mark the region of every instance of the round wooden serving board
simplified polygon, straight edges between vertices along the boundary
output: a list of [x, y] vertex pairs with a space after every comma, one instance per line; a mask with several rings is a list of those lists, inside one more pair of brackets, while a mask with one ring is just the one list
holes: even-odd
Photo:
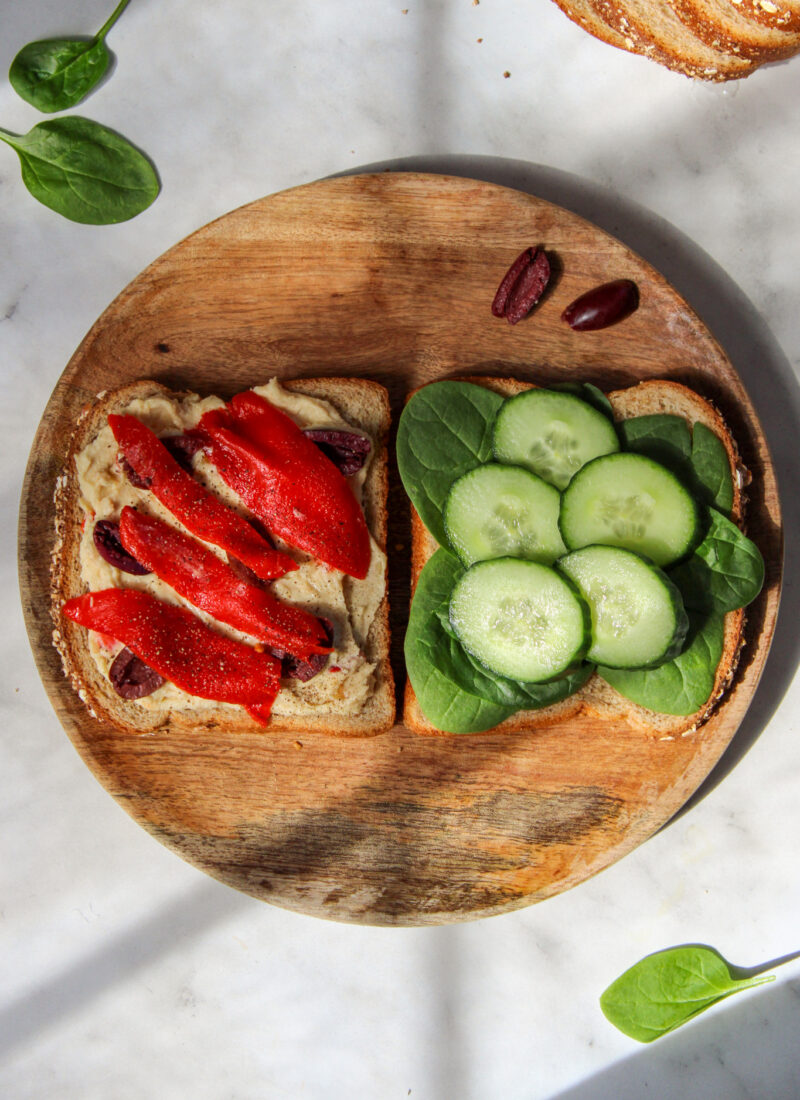
[[[327, 180], [262, 199], [203, 228], [151, 264], [105, 311], [69, 362], [48, 404], [32, 449], [22, 499], [20, 537], [21, 589], [29, 634], [46, 690], [73, 744], [101, 783], [141, 825], [187, 860], [235, 888], [290, 909], [346, 921], [392, 925], [434, 924], [486, 916], [536, 902], [573, 886], [633, 849], [669, 819], [706, 777], [734, 734], [754, 693], [772, 638], [780, 590], [781, 524], [775, 477], [760, 425], [735, 370], [697, 316], [657, 272], [612, 237], [563, 209], [518, 192], [466, 179], [387, 173]], [[747, 642], [734, 685], [707, 723], [691, 735], [670, 741], [584, 717], [527, 734], [418, 737], [401, 726], [372, 739], [339, 740], [316, 735], [227, 735], [211, 731], [126, 737], [92, 719], [67, 683], [51, 641], [48, 576], [53, 490], [77, 416], [97, 392], [142, 378], [227, 397], [266, 378], [329, 375], [369, 377], [389, 387], [395, 423], [408, 392], [423, 383], [456, 375], [507, 374], [540, 382], [584, 380], [612, 390], [650, 377], [681, 380], [715, 402], [732, 428], [753, 478], [747, 522], [767, 561], [767, 587], [748, 613]], [[554, 259], [557, 279], [531, 317], [513, 327], [489, 314], [500, 277], [523, 247], [542, 244]], [[559, 318], [564, 306], [589, 287], [625, 276], [639, 285], [642, 306], [631, 318], [600, 333], [574, 333]], [[402, 641], [408, 608], [408, 506], [392, 465], [389, 548], [395, 671], [399, 694], [403, 685]]]

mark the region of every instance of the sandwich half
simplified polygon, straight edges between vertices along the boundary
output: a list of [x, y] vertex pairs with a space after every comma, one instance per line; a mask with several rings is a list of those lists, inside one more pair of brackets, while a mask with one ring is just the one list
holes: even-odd
[[[611, 721], [624, 720], [660, 737], [675, 737], [691, 733], [707, 719], [733, 679], [743, 641], [744, 611], [739, 607], [719, 615], [717, 640], [720, 655], [715, 668], [706, 679], [707, 694], [690, 713], [666, 713], [638, 703], [595, 672], [570, 695], [552, 704], [532, 709], [521, 707], [505, 718], [501, 707], [494, 712], [502, 719], [487, 726], [485, 716], [493, 713], [478, 701], [452, 691], [453, 703], [450, 709], [446, 695], [453, 666], [446, 657], [442, 662], [443, 673], [431, 670], [436, 664], [435, 657], [415, 669], [418, 686], [428, 691], [428, 676], [437, 679], [432, 692], [436, 703], [426, 713], [410, 676], [405, 689], [404, 723], [418, 733], [473, 732], [467, 726], [475, 714], [474, 732], [510, 732], [528, 730], [560, 722], [582, 713], [601, 716]], [[672, 417], [684, 422], [689, 430], [688, 439], [699, 423], [719, 442], [718, 462], [727, 468], [730, 496], [726, 509], [729, 520], [739, 530], [743, 529], [746, 500], [744, 490], [750, 478], [740, 459], [734, 439], [719, 413], [709, 402], [680, 383], [653, 380], [607, 394], [617, 431], [623, 422], [643, 417]], [[413, 593], [426, 566], [441, 547], [412, 505], [412, 622], [414, 618]], [[531, 384], [505, 378], [481, 377], [464, 379], [507, 398], [532, 388]], [[753, 598], [763, 579], [763, 563], [754, 548]], [[413, 638], [407, 640], [407, 661], [414, 665], [415, 656], [408, 647]], [[401, 420], [399, 448], [407, 445]], [[431, 717], [439, 714], [439, 725]], [[399, 456], [403, 473], [403, 455]], [[441, 619], [442, 607], [436, 613]]]
[[[386, 572], [388, 395], [383, 387], [366, 379], [306, 378], [256, 386], [254, 393], [287, 416], [339, 469], [369, 532], [362, 576], [351, 576], [268, 531], [210, 460], [208, 449], [197, 444], [201, 418], [226, 406], [219, 397], [172, 391], [157, 382], [142, 381], [99, 395], [78, 420], [56, 489], [56, 537], [52, 557], [51, 586], [54, 638], [67, 676], [91, 713], [127, 735], [145, 734], [175, 726], [215, 728], [245, 732], [315, 731], [336, 736], [368, 736], [390, 729], [394, 720], [394, 687], [389, 658], [389, 624]], [[193, 693], [158, 675], [149, 678], [134, 662], [133, 675], [118, 672], [131, 650], [117, 638], [79, 624], [65, 615], [64, 606], [82, 595], [119, 588], [132, 589], [185, 612], [214, 634], [246, 647], [235, 652], [246, 658], [266, 653], [280, 681], [270, 707], [258, 709]], [[212, 553], [226, 568], [234, 568], [253, 594], [265, 589], [267, 598], [322, 626], [321, 652], [300, 659], [197, 606], [154, 571], [127, 572], [102, 546], [110, 530], [112, 542], [124, 508], [127, 515], [166, 525], [191, 540], [198, 554]], [[198, 539], [132, 470], [109, 423], [109, 417], [135, 418], [164, 442], [197, 484], [260, 535], [289, 568], [284, 574], [265, 581], [214, 543]]]

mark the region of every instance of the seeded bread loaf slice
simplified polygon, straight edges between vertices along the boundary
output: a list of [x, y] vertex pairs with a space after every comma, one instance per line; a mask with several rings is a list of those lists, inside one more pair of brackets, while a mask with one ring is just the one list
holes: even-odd
[[609, 26], [595, 9], [592, 0], [553, 0], [564, 14], [584, 30], [606, 43], [629, 52], [640, 52], [650, 57], [655, 47], [651, 46], [645, 51], [635, 49], [633, 41], [626, 38], [623, 34]]
[[735, 8], [738, 12], [751, 21], [766, 26], [792, 32], [800, 31], [800, 0], [725, 0], [726, 6]]
[[708, 45], [694, 33], [678, 16], [674, 4], [666, 0], [592, 0], [595, 9], [604, 22], [631, 41], [638, 53], [651, 46], [650, 56], [671, 68], [688, 76], [714, 82], [747, 76], [756, 66], [756, 61]]
[[[199, 700], [183, 693], [179, 705], [149, 707], [138, 701], [121, 698], [95, 662], [89, 646], [89, 632], [61, 616], [64, 601], [86, 590], [81, 564], [82, 525], [92, 520], [81, 494], [75, 459], [107, 426], [109, 414], [130, 411], [133, 403], [154, 398], [185, 405], [189, 419], [198, 416], [196, 395], [171, 391], [156, 382], [140, 381], [113, 392], [101, 394], [83, 413], [75, 429], [56, 490], [56, 539], [52, 557], [51, 586], [54, 641], [60, 653], [64, 670], [83, 702], [95, 716], [125, 734], [142, 734], [170, 728], [215, 728], [226, 732], [299, 733], [311, 730], [338, 736], [368, 736], [384, 731], [393, 725], [395, 708], [394, 686], [389, 657], [389, 620], [385, 576], [383, 572], [383, 593], [363, 645], [363, 657], [374, 666], [369, 694], [356, 714], [326, 713], [325, 705], [311, 705], [301, 714], [274, 714], [268, 727], [259, 726], [242, 707]], [[362, 379], [326, 378], [282, 382], [284, 389], [328, 402], [345, 422], [371, 437], [373, 447], [362, 488], [362, 503], [369, 530], [380, 549], [385, 551], [387, 528], [387, 439], [390, 417], [387, 391], [381, 385]]]
[[794, 55], [800, 48], [800, 34], [785, 28], [776, 28], [751, 21], [727, 0], [673, 0], [677, 14], [690, 30], [710, 46], [760, 63], [778, 61]]
[[[558, 704], [538, 710], [520, 711], [498, 725], [490, 733], [526, 731], [550, 725], [583, 713], [632, 724], [655, 737], [679, 737], [693, 731], [707, 719], [731, 682], [736, 669], [743, 638], [744, 612], [739, 610], [725, 615], [723, 653], [716, 672], [713, 690], [707, 702], [692, 716], [674, 716], [654, 712], [625, 698], [597, 675], [593, 675], [581, 690]], [[666, 413], [684, 417], [691, 424], [701, 422], [723, 441], [729, 462], [734, 485], [733, 520], [741, 525], [745, 501], [743, 489], [749, 478], [741, 463], [735, 443], [721, 416], [711, 403], [681, 384], [669, 381], [654, 380], [608, 394], [616, 419], [622, 420], [649, 414]], [[422, 569], [438, 546], [412, 507], [412, 594]], [[411, 684], [406, 682], [403, 718], [405, 725], [419, 734], [449, 736], [432, 725], [422, 712]], [[470, 377], [462, 380], [485, 386], [505, 396], [511, 396], [531, 387], [529, 383], [506, 378]]]

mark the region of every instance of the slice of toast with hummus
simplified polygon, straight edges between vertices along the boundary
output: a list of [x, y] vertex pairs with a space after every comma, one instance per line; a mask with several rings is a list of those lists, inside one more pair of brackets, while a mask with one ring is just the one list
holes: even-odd
[[[186, 608], [213, 629], [252, 646], [259, 643], [191, 606], [154, 574], [132, 575], [113, 566], [98, 551], [92, 532], [98, 520], [116, 521], [126, 504], [180, 528], [180, 524], [146, 488], [138, 488], [128, 476], [107, 418], [113, 413], [134, 415], [160, 437], [181, 435], [195, 427], [204, 413], [225, 404], [220, 398], [170, 390], [157, 382], [141, 381], [99, 395], [78, 421], [56, 492], [56, 540], [52, 558], [52, 611], [55, 643], [61, 655], [65, 673], [92, 714], [125, 733], [143, 734], [167, 727], [214, 727], [243, 732], [317, 731], [337, 736], [368, 736], [387, 730], [394, 723], [394, 686], [389, 657], [389, 625], [386, 566], [387, 437], [391, 413], [386, 389], [370, 380], [339, 378], [305, 378], [282, 382], [273, 379], [255, 390], [290, 416], [300, 428], [352, 433], [369, 439], [369, 452], [362, 468], [347, 479], [362, 506], [370, 536], [370, 560], [366, 578], [358, 581], [275, 539], [276, 545], [295, 559], [299, 567], [270, 583], [272, 593], [284, 602], [304, 609], [333, 625], [333, 649], [318, 672], [305, 680], [290, 674], [283, 676], [268, 725], [262, 728], [244, 707], [190, 695], [167, 681], [142, 698], [126, 698], [117, 691], [108, 672], [123, 647], [120, 643], [68, 621], [60, 612], [64, 602], [74, 596], [111, 587], [134, 587]], [[221, 478], [203, 450], [190, 457], [192, 475], [226, 504], [249, 519], [247, 509]]]

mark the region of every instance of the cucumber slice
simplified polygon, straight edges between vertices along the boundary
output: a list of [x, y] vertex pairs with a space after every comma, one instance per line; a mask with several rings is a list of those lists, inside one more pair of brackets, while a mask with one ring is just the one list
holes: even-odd
[[566, 551], [559, 529], [560, 494], [556, 489], [529, 471], [520, 467], [489, 463], [467, 472], [453, 484], [446, 500], [443, 513], [445, 530], [450, 544], [462, 562], [468, 566], [477, 561], [503, 557], [516, 557], [551, 564]]
[[450, 621], [463, 647], [484, 666], [499, 675], [523, 682], [536, 683], [557, 677], [582, 657], [589, 640], [589, 613], [571, 583], [547, 565], [519, 559], [501, 558], [476, 563], [456, 582], [450, 599]]
[[679, 653], [687, 632], [688, 622], [679, 590], [662, 571], [631, 551], [609, 546], [590, 546], [565, 555], [555, 566], [574, 582], [589, 606], [592, 620], [592, 642], [587, 655], [589, 660], [611, 668], [651, 668], [671, 659]]
[[621, 448], [613, 422], [596, 408], [572, 394], [543, 389], [531, 389], [507, 400], [500, 409], [495, 420], [493, 442], [494, 456], [497, 461], [526, 467], [559, 489], [564, 489], [577, 471], [588, 462], [598, 456], [616, 452]]
[[597, 544], [616, 546], [633, 550], [644, 555], [660, 566], [666, 566], [687, 555], [696, 543], [699, 535], [699, 511], [694, 499], [673, 474], [657, 463], [641, 454], [619, 453], [597, 458], [583, 468], [574, 478], [563, 495], [559, 522], [564, 543], [571, 549]]

